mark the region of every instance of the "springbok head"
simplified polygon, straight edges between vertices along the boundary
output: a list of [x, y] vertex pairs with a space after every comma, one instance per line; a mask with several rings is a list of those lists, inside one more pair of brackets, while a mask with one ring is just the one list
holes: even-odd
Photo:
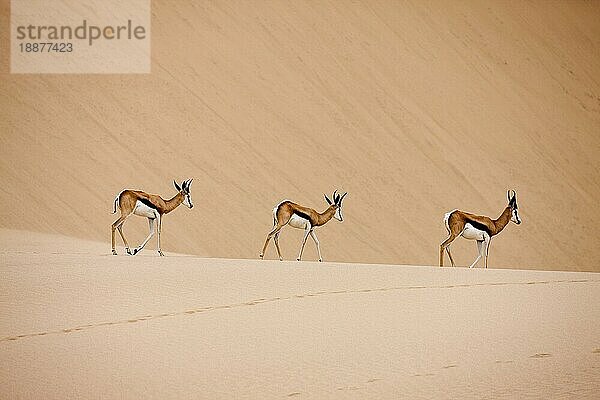
[[193, 208], [193, 205], [190, 192], [190, 187], [193, 180], [193, 178], [182, 182], [181, 186], [177, 184], [178, 183], [174, 180], [173, 182], [176, 189], [184, 195], [184, 199], [183, 204], [185, 204], [189, 209]]
[[342, 210], [342, 203], [344, 198], [347, 194], [347, 192], [342, 195], [338, 194], [337, 193], [337, 189], [333, 194], [333, 202], [329, 199], [327, 195], [324, 195], [326, 200], [329, 205], [334, 207], [336, 210], [334, 216], [334, 218], [340, 221], [341, 222], [343, 221]]
[[517, 224], [521, 224], [521, 220], [518, 213], [518, 207], [516, 197], [516, 192], [513, 190], [508, 190], [507, 192], [508, 202], [509, 202], [508, 206], [510, 207], [511, 211], [511, 221]]

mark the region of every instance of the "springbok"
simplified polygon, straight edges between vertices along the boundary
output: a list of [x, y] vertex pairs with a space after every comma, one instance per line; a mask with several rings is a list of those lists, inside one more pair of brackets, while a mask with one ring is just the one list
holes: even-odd
[[316, 245], [320, 262], [323, 262], [322, 258], [319, 241], [314, 231], [315, 228], [323, 225], [333, 218], [343, 222], [342, 211], [342, 203], [347, 193], [340, 195], [335, 190], [333, 194], [333, 203], [325, 194], [324, 196], [329, 206], [324, 212], [319, 213], [313, 209], [301, 206], [288, 200], [284, 200], [273, 209], [273, 216], [274, 226], [271, 232], [267, 236], [265, 243], [259, 257], [262, 259], [269, 242], [273, 236], [280, 261], [283, 261], [278, 241], [281, 229], [286, 225], [299, 229], [304, 229], [304, 234], [300, 251], [296, 261], [301, 261], [303, 251], [308, 235], [312, 237]]
[[[165, 200], [157, 195], [149, 194], [142, 191], [124, 190], [115, 198], [114, 202], [113, 215], [116, 211], [118, 205], [121, 216], [112, 224], [112, 254], [117, 255], [115, 248], [115, 230], [117, 229], [124, 243], [127, 254], [131, 255], [135, 255], [140, 252], [155, 233], [154, 223], [157, 219], [158, 231], [158, 252], [160, 256], [164, 256], [161, 250], [161, 243], [160, 239], [162, 220], [164, 215], [172, 211], [182, 203], [191, 209], [193, 205], [190, 193], [190, 187], [192, 178], [183, 182], [181, 186], [175, 181], [173, 181], [174, 185], [178, 192], [175, 196], [168, 200]], [[150, 232], [148, 236], [138, 247], [131, 251], [127, 241], [122, 232], [122, 226], [127, 218], [133, 214], [148, 218]]]
[[[455, 264], [450, 251], [450, 244], [459, 236], [469, 240], [477, 240], [478, 256], [469, 268], [473, 268], [483, 255], [485, 258], [485, 268], [488, 268], [488, 259], [490, 242], [492, 237], [500, 233], [506, 226], [511, 221], [517, 224], [521, 223], [518, 211], [516, 196], [516, 191], [507, 190], [508, 205], [497, 219], [493, 221], [490, 217], [476, 215], [457, 210], [445, 214], [444, 220], [449, 236], [440, 246], [440, 259], [439, 266], [443, 267], [444, 251], [445, 249], [454, 268]], [[485, 256], [483, 252], [485, 248]]]

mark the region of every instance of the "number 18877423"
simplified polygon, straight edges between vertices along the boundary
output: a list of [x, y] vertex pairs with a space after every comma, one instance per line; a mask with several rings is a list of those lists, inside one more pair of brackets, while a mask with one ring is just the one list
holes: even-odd
[[30, 43], [28, 42], [26, 43], [19, 43], [19, 48], [22, 53], [40, 53], [44, 52], [69, 53], [73, 51], [73, 47], [72, 43], [68, 42], [64, 43], [42, 42], [34, 42]]

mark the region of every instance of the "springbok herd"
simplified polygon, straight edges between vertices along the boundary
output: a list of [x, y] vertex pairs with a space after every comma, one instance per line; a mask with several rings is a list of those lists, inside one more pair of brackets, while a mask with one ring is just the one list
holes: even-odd
[[[179, 205], [184, 204], [191, 209], [193, 205], [190, 192], [192, 178], [179, 184], [173, 181], [177, 194], [167, 201], [160, 196], [146, 193], [142, 191], [124, 190], [117, 195], [114, 200], [113, 215], [119, 207], [120, 216], [112, 225], [112, 254], [117, 255], [115, 247], [115, 229], [118, 231], [124, 243], [127, 254], [134, 255], [140, 252], [155, 233], [155, 222], [157, 227], [158, 252], [160, 256], [164, 256], [161, 247], [160, 235], [163, 216], [176, 209]], [[476, 241], [479, 254], [469, 268], [473, 268], [483, 256], [486, 269], [491, 238], [501, 232], [511, 221], [517, 224], [522, 223], [519, 216], [515, 191], [507, 191], [508, 205], [497, 219], [476, 215], [458, 210], [454, 210], [445, 214], [444, 221], [449, 237], [440, 244], [439, 266], [443, 267], [444, 251], [448, 254], [451, 264], [455, 265], [450, 249], [451, 243], [458, 237]], [[325, 194], [325, 199], [329, 206], [326, 210], [320, 213], [309, 207], [305, 207], [288, 200], [281, 201], [273, 210], [273, 228], [268, 234], [259, 257], [263, 258], [269, 242], [273, 237], [279, 259], [283, 260], [278, 240], [281, 229], [287, 225], [305, 231], [297, 260], [301, 260], [305, 244], [309, 234], [315, 243], [318, 252], [319, 260], [323, 262], [319, 242], [314, 229], [325, 224], [333, 218], [343, 222], [342, 211], [343, 201], [347, 194], [340, 195], [335, 190], [331, 199]], [[122, 230], [123, 223], [132, 215], [147, 217], [149, 225], [149, 236], [138, 246], [131, 250]]]

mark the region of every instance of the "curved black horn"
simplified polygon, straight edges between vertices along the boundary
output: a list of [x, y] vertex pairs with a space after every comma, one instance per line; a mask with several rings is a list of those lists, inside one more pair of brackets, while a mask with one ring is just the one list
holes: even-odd
[[174, 179], [173, 183], [176, 189], [176, 190], [180, 191], [182, 190], [181, 188], [175, 180]]
[[340, 206], [344, 198], [348, 193], [346, 191], [340, 198]]
[[508, 198], [509, 206], [514, 206], [516, 209], [516, 192], [513, 190], [508, 190], [507, 193]]
[[508, 190], [507, 192], [508, 200], [509, 202], [513, 200], [515, 198], [516, 194], [517, 193], [513, 190]]
[[338, 189], [334, 190], [333, 196], [333, 200], [335, 204], [338, 204], [339, 200], [339, 194], [337, 194], [337, 190]]
[[325, 199], [329, 205], [332, 205], [332, 201], [330, 200], [326, 194], [324, 194]]

